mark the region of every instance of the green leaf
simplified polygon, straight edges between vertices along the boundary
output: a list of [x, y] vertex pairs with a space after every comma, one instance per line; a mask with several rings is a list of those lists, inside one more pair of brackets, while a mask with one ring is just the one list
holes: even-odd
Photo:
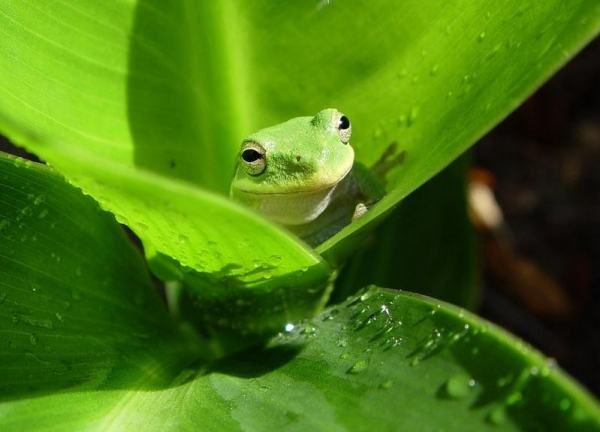
[[[112, 386], [122, 386], [145, 367], [161, 367], [161, 373], [166, 373], [186, 358], [182, 356], [182, 340], [150, 280], [142, 255], [131, 244], [111, 215], [101, 211], [92, 199], [84, 196], [47, 167], [0, 154], [0, 298], [0, 399], [9, 400], [54, 392], [66, 388], [77, 388], [81, 390], [111, 378]], [[160, 364], [147, 349], [151, 342], [157, 351], [164, 350]]]
[[[95, 197], [106, 208], [112, 211], [120, 222], [129, 226], [143, 239], [146, 252], [156, 273], [166, 279], [195, 281], [197, 296], [209, 310], [221, 310], [223, 302], [228, 303], [229, 315], [249, 314], [249, 320], [240, 319], [236, 327], [247, 321], [259, 333], [279, 330], [285, 322], [313, 315], [323, 304], [329, 286], [330, 268], [319, 256], [302, 244], [294, 240], [278, 227], [221, 196], [193, 187], [186, 183], [158, 176], [148, 171], [135, 170], [128, 166], [98, 159], [78, 150], [64, 151], [64, 157], [55, 163], [55, 167], [69, 172], [71, 180], [85, 191], [94, 191]], [[36, 136], [15, 134], [18, 141], [42, 143]], [[230, 298], [252, 299], [236, 311], [236, 302], [225, 301]], [[17, 132], [18, 128], [9, 120], [3, 123]], [[55, 143], [56, 149], [64, 149], [63, 144]], [[293, 298], [301, 298], [301, 302], [292, 303]], [[178, 257], [174, 264], [169, 256]], [[312, 295], [306, 295], [308, 289]]]
[[374, 230], [365, 245], [346, 263], [340, 276], [336, 282], [335, 299], [342, 300], [368, 284], [395, 288], [420, 293], [471, 309], [477, 304], [479, 284], [474, 233], [467, 213], [466, 184], [466, 170], [470, 161], [468, 157], [462, 157], [426, 183], [399, 204], [383, 223]]
[[[77, 151], [85, 151], [90, 159], [104, 164], [106, 160], [131, 168], [130, 177], [145, 183], [147, 176], [136, 171], [144, 167], [164, 177], [183, 179], [224, 194], [233, 171], [237, 144], [246, 133], [293, 116], [311, 114], [326, 106], [337, 106], [353, 119], [358, 160], [370, 165], [395, 141], [406, 161], [389, 174], [389, 194], [365, 216], [317, 249], [335, 263], [365, 227], [374, 223], [394, 205], [455, 158], [527, 96], [600, 29], [600, 7], [595, 0], [508, 1], [497, 3], [427, 2], [310, 1], [304, 2], [236, 1], [208, 2], [139, 0], [135, 2], [55, 2], [43, 7], [31, 0], [0, 5], [0, 57], [7, 67], [0, 67], [0, 112], [29, 126], [44, 142], [16, 140], [59, 168], [69, 178], [82, 174], [110, 184], [98, 190], [87, 180], [85, 190], [98, 199], [111, 211], [121, 210], [128, 220], [148, 225], [155, 215], [136, 214], [126, 203], [129, 191], [109, 183], [113, 171], [81, 173]], [[142, 238], [186, 265], [186, 252], [148, 233]], [[212, 249], [230, 263], [236, 258], [223, 231]], [[218, 211], [245, 227], [250, 218], [235, 206], [222, 205]], [[265, 225], [262, 233], [248, 230], [254, 244], [276, 232]], [[282, 255], [288, 266], [297, 268], [316, 260], [305, 252], [302, 264]], [[258, 247], [253, 257], [263, 264], [270, 260]], [[183, 223], [179, 233], [188, 237], [202, 237], [189, 232]], [[168, 214], [170, 210], [157, 205], [152, 213]], [[19, 132], [3, 128], [13, 139]], [[241, 265], [251, 265], [247, 256]]]
[[[164, 5], [131, 4], [54, 3], [45, 10], [28, 1], [22, 3], [0, 6], [0, 24], [12, 37], [0, 40], [0, 51], [9, 55], [20, 52], [13, 67], [0, 70], [2, 127], [14, 140], [39, 154], [133, 229], [143, 241], [148, 254], [174, 257], [183, 267], [204, 275], [210, 282], [218, 279], [245, 289], [258, 284], [267, 285], [282, 275], [302, 286], [318, 284], [325, 287], [330, 271], [320, 257], [280, 229], [218, 195], [176, 180], [200, 182], [207, 188], [227, 190], [232, 171], [231, 165], [240, 137], [231, 137], [237, 123], [226, 107], [227, 68], [219, 67], [230, 53], [221, 49], [219, 38], [224, 29], [213, 25], [213, 15], [223, 13], [220, 4], [177, 2], [163, 14], [159, 9]], [[41, 109], [31, 101], [39, 87], [32, 93], [26, 82], [38, 82], [45, 90], [41, 93], [49, 105]], [[168, 27], [170, 31], [158, 30], [152, 26]], [[207, 85], [217, 81], [224, 85]]]
[[[303, 59], [309, 64], [294, 64], [294, 68], [318, 80], [319, 62], [336, 53], [336, 64], [345, 64], [344, 72], [334, 67], [321, 69], [328, 78], [329, 87], [321, 90], [328, 102], [347, 110], [357, 126], [355, 143], [359, 159], [367, 164], [376, 161], [391, 142], [398, 142], [400, 150], [405, 152], [405, 162], [389, 175], [389, 193], [372, 211], [318, 248], [321, 253], [332, 256], [343, 253], [345, 240], [351, 242], [353, 233], [374, 222], [392, 206], [449, 163], [516, 107], [546, 79], [600, 31], [600, 4], [594, 0], [585, 0], [566, 3], [556, 0], [542, 2], [513, 0], [504, 2], [446, 2], [442, 5], [436, 2], [405, 1], [394, 10], [386, 4], [369, 5], [369, 13], [362, 14], [361, 24], [371, 31], [361, 31], [350, 25], [335, 29], [346, 36], [328, 41], [322, 57], [300, 55], [293, 47], [286, 47], [287, 54]], [[326, 12], [332, 21], [349, 22], [360, 13], [357, 9], [332, 3]], [[307, 90], [292, 92], [291, 107], [306, 101], [324, 103], [323, 99]], [[334, 89], [340, 82], [349, 83], [334, 95]]]
[[[91, 384], [87, 391], [71, 391], [0, 404], [3, 430], [48, 430], [47, 418], [52, 418], [52, 430], [71, 430], [75, 427], [97, 430], [274, 430], [400, 430], [493, 431], [558, 430], [581, 431], [600, 430], [600, 411], [594, 400], [559, 370], [555, 364], [495, 327], [457, 308], [419, 296], [373, 289], [272, 340], [266, 348], [245, 352], [235, 357], [209, 364], [197, 364], [170, 375], [162, 375], [150, 368], [142, 369], [129, 386], [114, 386], [114, 377]], [[155, 351], [158, 363], [166, 351]]]

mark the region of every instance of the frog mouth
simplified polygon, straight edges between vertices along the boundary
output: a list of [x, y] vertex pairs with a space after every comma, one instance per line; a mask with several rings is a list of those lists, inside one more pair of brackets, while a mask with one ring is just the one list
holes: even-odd
[[335, 181], [324, 184], [317, 187], [313, 188], [300, 189], [300, 188], [288, 191], [278, 191], [274, 192], [268, 191], [261, 191], [242, 189], [238, 189], [237, 193], [238, 192], [249, 195], [260, 196], [277, 196], [304, 195], [308, 195], [326, 191], [332, 189], [345, 179], [348, 175], [352, 169], [352, 165], [345, 171], [346, 172], [342, 175]]

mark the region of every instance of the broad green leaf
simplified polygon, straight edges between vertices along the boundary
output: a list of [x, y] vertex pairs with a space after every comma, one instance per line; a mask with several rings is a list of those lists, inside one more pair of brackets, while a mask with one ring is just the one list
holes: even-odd
[[[250, 298], [239, 313], [250, 313], [249, 323], [258, 331], [279, 328], [289, 320], [307, 317], [320, 308], [329, 285], [330, 268], [318, 255], [274, 225], [223, 197], [192, 186], [186, 183], [158, 176], [148, 171], [142, 171], [76, 150], [64, 150], [64, 157], [56, 161], [55, 166], [59, 170], [65, 167], [74, 183], [86, 191], [94, 191], [96, 199], [106, 208], [111, 210], [120, 222], [128, 225], [142, 238], [153, 269], [165, 279], [194, 280], [205, 308], [210, 301], [209, 309], [219, 308], [226, 298]], [[22, 138], [15, 133], [19, 141], [40, 143], [40, 139], [29, 134]], [[235, 303], [229, 305], [229, 314], [235, 314]], [[10, 120], [4, 120], [4, 124], [18, 130]], [[177, 257], [177, 262], [169, 265], [169, 256]], [[55, 149], [64, 149], [63, 144], [55, 143]], [[302, 299], [302, 302], [291, 303], [293, 298]], [[223, 298], [216, 298], [214, 293], [221, 293]]]
[[370, 283], [420, 293], [471, 309], [477, 302], [479, 284], [474, 233], [467, 212], [466, 187], [466, 172], [470, 158], [462, 157], [433, 178], [400, 203], [383, 223], [372, 232], [367, 242], [344, 266], [341, 274], [336, 282], [335, 299], [341, 300]]
[[[389, 176], [388, 195], [362, 218], [317, 249], [335, 263], [366, 225], [371, 225], [400, 200], [459, 155], [597, 33], [600, 27], [600, 6], [596, 0], [473, 2], [425, 2], [414, 0], [369, 2], [365, 0], [285, 2], [228, 0], [209, 2], [141, 0], [129, 2], [59, 1], [41, 6], [32, 0], [0, 4], [0, 60], [0, 112], [29, 126], [44, 142], [17, 141], [56, 166], [69, 178], [81, 174], [80, 157], [69, 154], [83, 151], [100, 164], [107, 160], [131, 169], [129, 177], [145, 183], [146, 175], [137, 173], [142, 168], [151, 170], [163, 177], [183, 179], [224, 194], [233, 171], [237, 144], [244, 134], [292, 116], [309, 114], [327, 106], [337, 106], [353, 119], [358, 160], [372, 165], [394, 141], [407, 157]], [[85, 181], [86, 193], [109, 198], [102, 205], [113, 212], [119, 205], [129, 221], [145, 224], [155, 216], [136, 213], [124, 203], [130, 192], [121, 184], [94, 188], [95, 181]], [[185, 252], [148, 234], [141, 238], [180, 261], [185, 261]], [[218, 209], [244, 227], [250, 218], [236, 207], [224, 205]], [[229, 241], [223, 237], [212, 249], [226, 261], [235, 262]], [[254, 241], [275, 231], [265, 228], [264, 233], [248, 232]], [[257, 248], [254, 258], [265, 264], [269, 258]], [[156, 204], [151, 213], [168, 214], [169, 210]], [[194, 236], [182, 223], [179, 232], [186, 237]], [[299, 267], [293, 258], [281, 257], [290, 266]], [[91, 178], [102, 174], [98, 172], [82, 173]], [[304, 251], [304, 264], [312, 259]], [[94, 179], [110, 183], [104, 176]], [[13, 138], [17, 133], [5, 129]]]
[[[0, 57], [7, 67], [0, 67], [0, 112], [5, 118], [3, 129], [17, 142], [38, 153], [132, 228], [142, 239], [150, 254], [159, 253], [176, 258], [181, 265], [214, 279], [224, 279], [245, 287], [294, 273], [297, 285], [327, 282], [329, 270], [319, 257], [278, 228], [221, 197], [175, 179], [199, 182], [207, 188], [226, 190], [232, 171], [231, 165], [240, 137], [233, 137], [237, 122], [226, 105], [228, 68], [219, 67], [231, 53], [222, 49], [219, 40], [224, 31], [211, 17], [223, 13], [220, 3], [175, 2], [165, 11], [160, 10], [164, 5], [54, 2], [42, 8], [33, 1], [0, 5], [0, 25], [9, 36], [0, 40]], [[45, 108], [36, 107], [41, 86], [43, 95]], [[161, 176], [149, 173], [148, 169], [159, 172]]]
[[[558, 0], [544, 1], [466, 2], [458, 0], [440, 3], [416, 1], [405, 1], [393, 11], [381, 3], [370, 8], [362, 24], [378, 30], [371, 33], [358, 31], [350, 25], [338, 30], [356, 34], [360, 42], [347, 44], [353, 49], [342, 50], [348, 39], [327, 43], [328, 54], [344, 53], [342, 62], [346, 60], [352, 77], [335, 75], [333, 68], [325, 68], [331, 86], [326, 94], [331, 94], [341, 81], [359, 84], [346, 86], [332, 99], [334, 104], [347, 109], [357, 125], [366, 125], [355, 133], [358, 156], [365, 163], [374, 162], [391, 142], [398, 142], [400, 150], [405, 152], [405, 161], [389, 176], [390, 192], [370, 213], [318, 248], [321, 253], [333, 255], [344, 249], [344, 239], [373, 221], [465, 150], [502, 118], [518, 106], [520, 102], [600, 31], [600, 3], [595, 0], [585, 0], [566, 3]], [[332, 4], [327, 13], [341, 20], [340, 15], [348, 13], [345, 21], [350, 23], [352, 11], [338, 3], [336, 9]], [[298, 69], [313, 76], [317, 73], [318, 59], [313, 64], [301, 65]], [[294, 101], [313, 100], [308, 90], [301, 96], [297, 91]], [[361, 69], [368, 69], [368, 79], [359, 80]], [[360, 46], [373, 48], [361, 55]], [[295, 54], [292, 47], [287, 53]]]
[[[180, 1], [164, 3], [158, 1], [100, 2], [89, 0], [74, 2], [60, 0], [43, 4], [33, 0], [0, 3], [0, 55], [0, 111], [32, 126], [38, 134], [88, 150], [91, 154], [131, 166], [135, 165], [203, 184], [210, 188], [226, 191], [231, 171], [229, 167], [239, 139], [239, 120], [232, 111], [239, 108], [228, 103], [232, 70], [226, 66], [226, 60], [235, 54], [225, 47], [225, 27], [213, 17], [225, 16], [224, 3]], [[56, 158], [49, 149], [30, 143], [31, 148], [50, 161]]]
[[[68, 184], [48, 167], [0, 155], [0, 400], [26, 399], [68, 388], [80, 391], [108, 380], [116, 387], [125, 386], [145, 368], [155, 368], [156, 374], [167, 373], [185, 359], [182, 340], [150, 280], [142, 255], [131, 244], [111, 215], [101, 211], [93, 200]], [[164, 356], [160, 359], [148, 350], [149, 343]], [[4, 423], [5, 408], [0, 408], [0, 424]]]
[[[157, 369], [144, 368], [128, 386], [115, 386], [113, 376], [92, 384], [84, 392], [79, 389], [35, 398], [11, 401], [0, 405], [0, 422], [5, 430], [72, 430], [79, 427], [88, 430], [237, 430], [252, 431], [275, 430], [309, 430], [354, 431], [383, 430], [509, 431], [554, 430], [585, 431], [600, 430], [600, 411], [595, 401], [559, 370], [555, 364], [495, 327], [457, 308], [411, 294], [398, 294], [385, 290], [372, 289], [273, 340], [266, 348], [245, 352], [235, 357], [208, 364], [197, 363], [170, 375], [160, 374]], [[159, 365], [165, 351], [153, 351]]]
[[207, 347], [174, 326], [153, 288], [140, 253], [133, 248], [113, 219], [48, 168], [5, 156], [0, 158], [0, 238], [0, 379], [0, 427], [1, 431], [142, 430], [374, 430], [417, 430], [421, 428], [452, 430], [600, 430], [600, 413], [596, 402], [548, 360], [495, 327], [455, 307], [414, 295], [372, 288], [271, 340], [264, 349], [255, 349], [230, 358], [207, 362]]

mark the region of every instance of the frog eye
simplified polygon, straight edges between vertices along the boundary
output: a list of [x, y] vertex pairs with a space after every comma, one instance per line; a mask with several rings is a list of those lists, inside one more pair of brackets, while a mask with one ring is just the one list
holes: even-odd
[[337, 122], [337, 127], [340, 138], [343, 143], [347, 144], [350, 140], [352, 130], [351, 123], [348, 117], [342, 114], [339, 118]]
[[240, 154], [240, 158], [248, 173], [249, 174], [255, 176], [261, 174], [266, 168], [265, 151], [263, 147], [257, 143], [250, 141], [244, 144]]

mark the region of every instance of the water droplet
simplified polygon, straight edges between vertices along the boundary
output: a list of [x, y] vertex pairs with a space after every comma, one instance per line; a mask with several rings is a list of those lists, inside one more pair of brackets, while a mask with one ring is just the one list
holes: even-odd
[[295, 325], [292, 323], [287, 323], [284, 327], [284, 331], [290, 333], [288, 332], [292, 332], [295, 328]]
[[561, 411], [568, 411], [571, 406], [571, 401], [565, 398], [562, 398], [559, 405]]
[[60, 312], [56, 312], [55, 315], [58, 321], [62, 322], [64, 321], [64, 317], [63, 316]]
[[501, 44], [496, 44], [493, 49], [486, 55], [486, 59], [488, 59], [488, 60], [496, 56], [496, 55], [500, 50], [502, 46]]
[[304, 326], [301, 332], [301, 334], [305, 336], [312, 337], [316, 336], [318, 332], [317, 331], [316, 327], [315, 327], [311, 325], [308, 325]]
[[510, 375], [504, 376], [499, 378], [496, 383], [498, 387], [504, 387], [510, 383], [513, 379], [513, 376], [509, 374]]
[[280, 262], [282, 259], [282, 257], [278, 255], [271, 255], [270, 257], [270, 261], [271, 259], [272, 263], [275, 263]]
[[339, 311], [339, 310], [334, 308], [326, 312], [322, 317], [322, 321], [328, 321], [332, 320], [338, 315]]
[[445, 386], [446, 394], [450, 397], [456, 399], [464, 398], [468, 395], [475, 386], [475, 381], [471, 378], [463, 374], [459, 374], [452, 377], [448, 379]]
[[392, 380], [387, 380], [385, 381], [379, 385], [380, 388], [385, 389], [389, 389], [391, 388], [393, 384]]
[[500, 425], [504, 423], [506, 419], [506, 413], [504, 407], [500, 406], [494, 408], [487, 414], [486, 419], [488, 422], [494, 425]]
[[484, 31], [480, 33], [478, 37], [478, 41], [481, 42], [485, 39], [486, 35], [486, 32]]
[[372, 294], [370, 290], [366, 291], [360, 295], [359, 299], [364, 302], [365, 301], [370, 298], [371, 294]]
[[521, 393], [517, 391], [518, 392], [511, 393], [506, 400], [506, 403], [508, 406], [517, 404], [518, 403], [522, 400], [522, 395]]
[[418, 115], [418, 109], [417, 107], [413, 107], [410, 112], [408, 116], [407, 122], [407, 126], [411, 126], [415, 121]]
[[364, 372], [368, 367], [368, 361], [364, 359], [363, 359], [354, 363], [347, 372], [351, 374], [358, 374]]

